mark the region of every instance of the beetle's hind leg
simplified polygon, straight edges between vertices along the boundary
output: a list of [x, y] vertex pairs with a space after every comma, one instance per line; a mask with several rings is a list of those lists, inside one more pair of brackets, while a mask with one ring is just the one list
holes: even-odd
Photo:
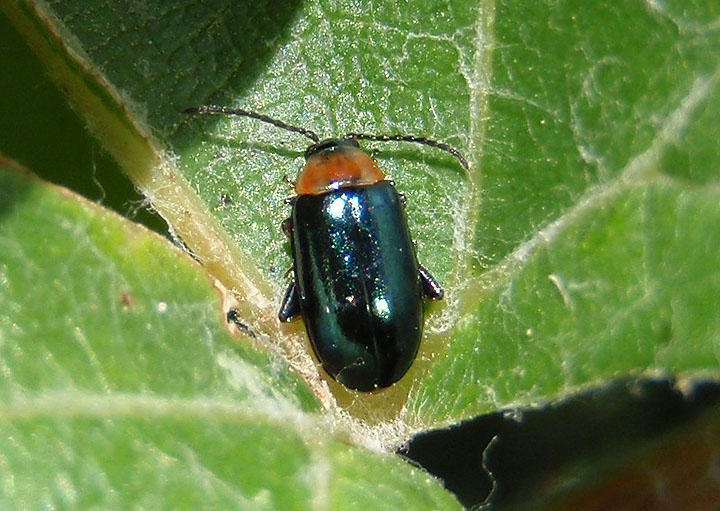
[[298, 289], [294, 278], [292, 279], [289, 284], [285, 293], [278, 315], [279, 320], [282, 322], [289, 322], [301, 315], [300, 303]]
[[444, 295], [444, 291], [440, 284], [428, 270], [420, 264], [418, 266], [418, 272], [421, 285], [421, 293], [423, 298], [427, 300], [438, 300], [442, 299]]

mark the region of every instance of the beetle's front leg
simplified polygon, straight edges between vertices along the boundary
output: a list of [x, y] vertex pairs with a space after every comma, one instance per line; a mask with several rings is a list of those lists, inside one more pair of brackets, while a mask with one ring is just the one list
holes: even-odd
[[281, 227], [283, 231], [288, 238], [291, 238], [293, 230], [293, 222], [291, 217], [289, 217], [283, 221], [281, 225]]

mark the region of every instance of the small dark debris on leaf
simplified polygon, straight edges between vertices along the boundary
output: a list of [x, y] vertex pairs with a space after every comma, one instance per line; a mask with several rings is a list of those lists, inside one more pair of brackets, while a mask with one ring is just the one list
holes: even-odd
[[227, 192], [223, 192], [220, 196], [220, 206], [223, 207], [228, 207], [234, 203], [232, 202], [234, 202], [232, 198]]
[[236, 309], [230, 308], [227, 313], [226, 318], [227, 322], [234, 325], [248, 335], [253, 338], [257, 338], [256, 334], [252, 328], [241, 320], [238, 313]]
[[120, 304], [122, 305], [124, 310], [131, 310], [134, 308], [135, 300], [134, 296], [131, 291], [127, 290], [123, 290], [120, 294], [118, 299]]

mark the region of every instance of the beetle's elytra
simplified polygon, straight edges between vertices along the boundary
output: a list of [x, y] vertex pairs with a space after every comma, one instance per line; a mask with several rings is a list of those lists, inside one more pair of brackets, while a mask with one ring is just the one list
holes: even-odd
[[289, 201], [292, 205], [292, 215], [281, 224], [290, 241], [293, 257], [293, 274], [280, 308], [279, 319], [287, 322], [301, 315], [317, 358], [330, 376], [350, 389], [364, 392], [387, 387], [400, 380], [413, 363], [421, 340], [423, 323], [422, 299], [442, 299], [443, 289], [424, 267], [418, 263], [404, 211], [404, 200], [369, 156], [359, 148], [357, 139], [413, 142], [439, 148], [453, 154], [467, 170], [467, 162], [457, 150], [445, 144], [422, 137], [406, 135], [379, 135], [353, 134], [321, 141], [315, 133], [251, 111], [210, 106], [186, 109], [185, 113], [238, 115], [254, 118], [304, 135], [314, 142], [305, 152], [306, 163], [295, 183], [296, 196]]

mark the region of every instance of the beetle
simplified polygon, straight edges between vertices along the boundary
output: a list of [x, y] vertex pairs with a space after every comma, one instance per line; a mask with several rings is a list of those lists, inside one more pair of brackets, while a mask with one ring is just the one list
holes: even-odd
[[357, 140], [414, 142], [450, 152], [468, 170], [467, 161], [456, 148], [427, 138], [409, 135], [376, 135], [350, 133], [342, 137], [322, 140], [313, 131], [292, 125], [253, 111], [208, 105], [185, 109], [188, 114], [220, 114], [250, 117], [305, 136], [313, 141], [305, 152], [305, 165], [294, 184], [296, 196], [286, 200], [292, 207], [291, 216], [282, 223], [282, 229], [289, 238], [293, 261], [292, 275], [278, 313], [279, 321], [287, 322], [302, 316], [313, 349], [324, 370], [334, 379], [350, 389], [365, 392], [388, 387], [402, 378], [414, 361], [421, 341], [423, 322], [422, 300], [437, 300], [443, 298], [443, 289], [429, 271], [418, 262], [404, 211], [405, 201], [369, 155], [360, 148]]

